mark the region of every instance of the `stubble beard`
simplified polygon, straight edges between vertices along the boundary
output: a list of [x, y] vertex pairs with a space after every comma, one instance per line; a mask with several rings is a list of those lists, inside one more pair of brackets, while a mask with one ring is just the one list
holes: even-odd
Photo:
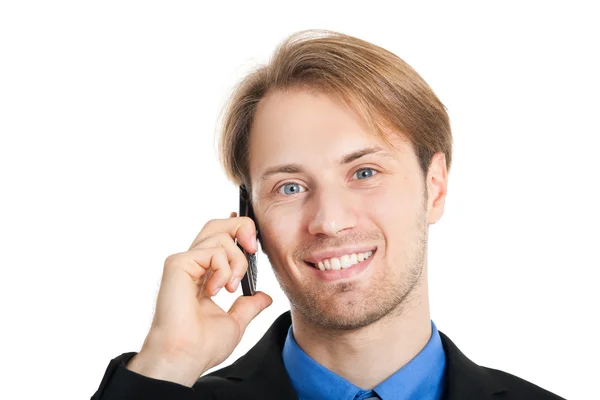
[[[293, 309], [301, 314], [304, 319], [313, 326], [326, 330], [338, 330], [343, 331], [356, 330], [372, 324], [386, 317], [401, 315], [409, 299], [415, 288], [420, 282], [425, 262], [427, 247], [427, 224], [424, 212], [418, 215], [415, 221], [414, 231], [414, 237], [405, 244], [407, 251], [403, 260], [390, 260], [370, 280], [369, 287], [359, 287], [358, 282], [348, 282], [336, 284], [312, 282], [310, 286], [293, 288], [284, 284], [275, 271], [280, 286], [288, 298]], [[398, 262], [402, 265], [388, 265]]]

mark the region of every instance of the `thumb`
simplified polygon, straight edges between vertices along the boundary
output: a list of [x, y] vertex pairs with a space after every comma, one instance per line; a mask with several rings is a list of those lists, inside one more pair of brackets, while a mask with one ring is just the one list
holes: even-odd
[[262, 311], [272, 304], [272, 298], [264, 292], [258, 291], [252, 296], [240, 296], [235, 301], [228, 312], [231, 317], [237, 322], [240, 327], [242, 334], [251, 321]]

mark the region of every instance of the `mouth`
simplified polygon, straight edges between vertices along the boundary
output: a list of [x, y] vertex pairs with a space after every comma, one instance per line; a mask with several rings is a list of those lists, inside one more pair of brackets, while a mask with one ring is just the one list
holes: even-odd
[[311, 262], [304, 260], [305, 263], [313, 268], [323, 272], [343, 270], [355, 268], [358, 266], [366, 265], [366, 261], [370, 259], [375, 253], [377, 249], [375, 249], [365, 252], [345, 254], [339, 257], [332, 257], [327, 259], [321, 260], [317, 263]]

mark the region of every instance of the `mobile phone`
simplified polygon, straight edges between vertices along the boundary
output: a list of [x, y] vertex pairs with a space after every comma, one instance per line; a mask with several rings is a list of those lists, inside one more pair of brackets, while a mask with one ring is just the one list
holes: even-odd
[[[242, 288], [244, 296], [250, 296], [255, 294], [257, 281], [257, 265], [256, 254], [251, 254], [245, 251], [245, 249], [238, 243], [236, 238], [236, 243], [244, 254], [248, 262], [248, 266], [247, 271], [241, 281]], [[256, 226], [256, 221], [248, 193], [245, 187], [242, 184], [239, 188], [239, 211], [238, 216], [246, 216], [252, 219]], [[257, 227], [257, 240], [259, 237]]]

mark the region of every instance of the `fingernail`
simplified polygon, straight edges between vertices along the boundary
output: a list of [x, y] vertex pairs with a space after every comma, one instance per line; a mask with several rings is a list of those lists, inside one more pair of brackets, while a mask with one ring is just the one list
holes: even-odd
[[213, 295], [214, 296], [216, 296], [222, 288], [223, 287], [218, 287], [214, 290]]
[[238, 287], [240, 282], [240, 278], [239, 277], [235, 277], [232, 281], [231, 284], [234, 291], [237, 290]]
[[253, 236], [252, 240], [252, 244], [254, 249], [258, 250], [257, 241], [257, 240], [256, 236]]

